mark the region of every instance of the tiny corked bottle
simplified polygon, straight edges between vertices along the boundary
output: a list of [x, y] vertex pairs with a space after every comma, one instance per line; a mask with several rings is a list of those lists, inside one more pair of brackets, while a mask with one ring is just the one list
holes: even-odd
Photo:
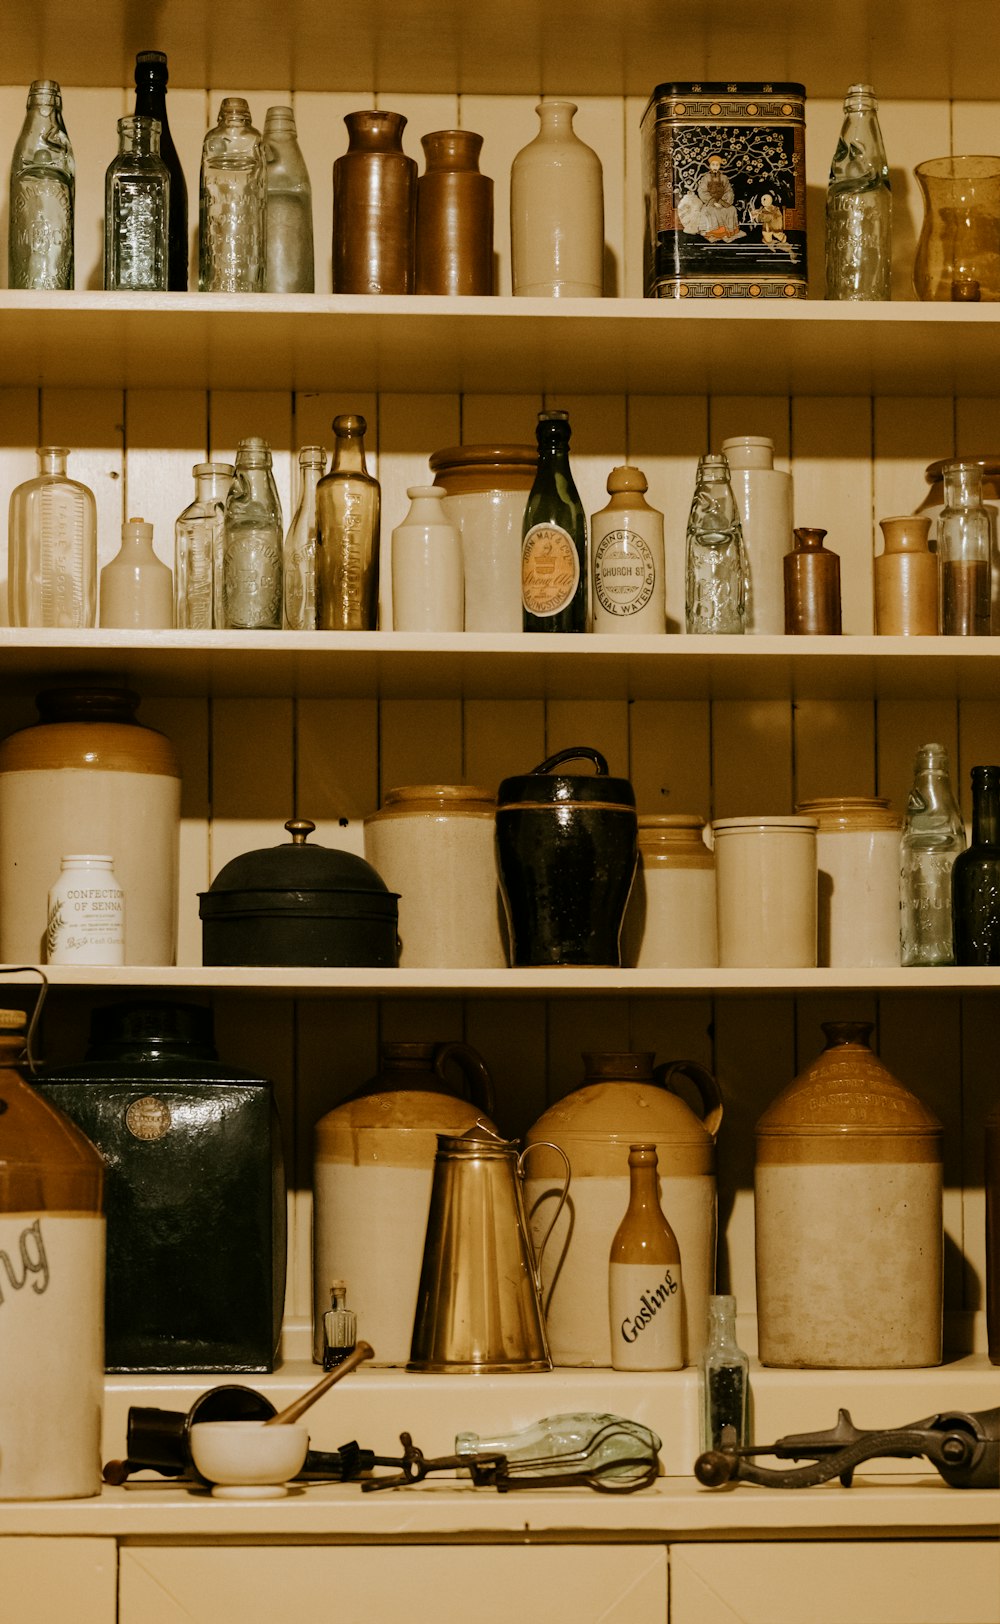
[[166, 103], [168, 76], [166, 53], [151, 50], [139, 52], [136, 57], [134, 76], [136, 93], [134, 114], [155, 119], [160, 123], [160, 156], [169, 174], [168, 269], [167, 287], [171, 291], [186, 291], [188, 286], [188, 200], [186, 180], [169, 126]]
[[878, 120], [878, 103], [871, 85], [851, 85], [844, 102], [844, 122], [831, 165], [826, 200], [826, 298], [839, 301], [888, 300], [891, 296], [891, 241], [892, 207], [889, 172]]
[[609, 1260], [609, 1311], [613, 1369], [642, 1371], [681, 1369], [685, 1363], [683, 1298], [680, 1254], [676, 1237], [663, 1212], [658, 1191], [658, 1157], [654, 1144], [631, 1144], [628, 1157], [630, 1192], [628, 1209], [613, 1239]]
[[294, 630], [314, 630], [316, 625], [316, 570], [317, 488], [326, 466], [326, 451], [320, 446], [302, 447], [298, 458], [301, 478], [301, 496], [283, 545], [283, 614], [285, 627]]
[[984, 765], [971, 768], [973, 799], [972, 841], [967, 850], [956, 856], [952, 870], [952, 905], [955, 964], [967, 966], [1000, 966], [1000, 765]]
[[746, 628], [748, 570], [740, 518], [731, 484], [727, 457], [719, 454], [705, 454], [699, 461], [695, 491], [688, 519], [686, 538], [686, 632], [700, 634], [743, 634]]
[[331, 1306], [323, 1315], [323, 1370], [331, 1370], [344, 1361], [355, 1348], [357, 1337], [355, 1312], [346, 1307], [347, 1284], [344, 1280], [338, 1279], [330, 1282]]
[[332, 420], [335, 439], [331, 469], [317, 484], [316, 564], [316, 607], [318, 627], [325, 630], [370, 630], [377, 626], [381, 492], [378, 480], [366, 470], [364, 439], [367, 427], [364, 416], [343, 413]]
[[265, 285], [266, 232], [266, 168], [261, 135], [252, 124], [248, 102], [241, 97], [227, 97], [222, 100], [217, 125], [208, 131], [203, 144], [200, 179], [199, 236], [199, 287], [200, 291], [263, 292]]
[[266, 440], [254, 436], [239, 442], [234, 477], [225, 502], [223, 545], [223, 623], [231, 629], [280, 629], [282, 605], [282, 518], [280, 502], [271, 469], [271, 452]]
[[522, 533], [522, 586], [523, 630], [530, 632], [582, 632], [587, 630], [587, 533], [584, 509], [570, 470], [568, 451], [571, 434], [568, 411], [556, 410], [539, 412], [537, 426], [538, 466], [525, 509]]
[[225, 502], [235, 471], [232, 464], [207, 462], [194, 465], [195, 499], [179, 516], [175, 525], [175, 622], [179, 629], [205, 630], [226, 625], [222, 597], [223, 577], [223, 523]]
[[65, 465], [70, 451], [64, 448], [44, 447], [38, 449], [39, 475], [14, 489], [10, 497], [8, 536], [8, 595], [9, 617], [11, 626], [75, 629], [94, 626], [97, 604], [96, 498], [87, 486], [68, 477]]
[[313, 292], [315, 284], [312, 197], [310, 179], [298, 141], [293, 108], [273, 105], [266, 110], [263, 133], [267, 198], [265, 287], [268, 292], [285, 293]]
[[74, 287], [75, 160], [63, 118], [60, 86], [55, 80], [36, 80], [30, 85], [25, 119], [12, 156], [9, 189], [8, 285], [12, 289], [69, 290]]
[[159, 154], [160, 126], [157, 120], [138, 116], [118, 120], [119, 151], [105, 174], [105, 221], [104, 288], [110, 291], [165, 291], [168, 284], [169, 174]]
[[915, 760], [913, 785], [908, 799], [905, 823], [900, 842], [900, 953], [902, 966], [933, 966], [954, 964], [952, 917], [952, 868], [958, 854], [966, 850], [965, 826], [950, 783], [948, 756], [945, 747], [934, 742], [918, 749]]
[[707, 1342], [699, 1362], [701, 1397], [701, 1447], [703, 1451], [720, 1448], [724, 1428], [733, 1429], [726, 1441], [740, 1448], [749, 1442], [748, 1424], [749, 1406], [749, 1359], [736, 1340], [736, 1298], [730, 1295], [711, 1295], [709, 1299]]
[[941, 635], [964, 636], [991, 635], [991, 530], [989, 516], [982, 502], [982, 466], [977, 462], [957, 460], [944, 466], [943, 472], [945, 505], [938, 523], [938, 556], [940, 575]]

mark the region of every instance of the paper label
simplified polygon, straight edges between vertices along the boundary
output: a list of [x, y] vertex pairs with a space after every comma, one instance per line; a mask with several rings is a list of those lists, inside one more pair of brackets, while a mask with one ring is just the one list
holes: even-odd
[[609, 1305], [613, 1369], [657, 1370], [682, 1368], [684, 1363], [684, 1311], [680, 1265], [611, 1264], [609, 1268]]
[[656, 575], [653, 554], [644, 539], [635, 530], [616, 530], [608, 533], [598, 543], [594, 556], [595, 591], [598, 601], [605, 612], [616, 617], [627, 617], [639, 613], [650, 601], [655, 587]]
[[580, 564], [576, 546], [571, 535], [560, 527], [552, 524], [537, 524], [528, 531], [522, 543], [522, 600], [525, 610], [538, 617], [557, 616], [572, 602], [580, 580]]

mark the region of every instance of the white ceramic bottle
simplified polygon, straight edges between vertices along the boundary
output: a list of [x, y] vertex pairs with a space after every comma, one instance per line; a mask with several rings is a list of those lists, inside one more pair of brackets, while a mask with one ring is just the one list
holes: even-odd
[[591, 548], [593, 631], [600, 633], [665, 633], [665, 606], [663, 515], [644, 501], [648, 483], [641, 470], [630, 465], [613, 468], [606, 481], [610, 502], [591, 518]]
[[153, 548], [153, 526], [140, 518], [131, 518], [122, 525], [122, 546], [118, 553], [100, 573], [100, 626], [140, 629], [170, 629], [174, 622], [173, 579], [171, 569], [158, 559]]
[[512, 282], [514, 295], [542, 297], [600, 297], [603, 293], [604, 230], [602, 165], [596, 153], [576, 136], [572, 124], [577, 105], [567, 100], [543, 99], [536, 108], [542, 126], [535, 138], [514, 157], [511, 173]]
[[125, 895], [113, 872], [113, 857], [102, 854], [70, 854], [62, 857], [60, 873], [49, 893], [46, 937], [47, 963], [120, 967], [124, 962], [125, 930]]
[[391, 564], [393, 628], [398, 631], [441, 632], [464, 630], [464, 582], [461, 537], [457, 528], [448, 521], [443, 510], [444, 490], [437, 486], [413, 486], [406, 491], [412, 505], [403, 521], [392, 531]]
[[728, 460], [732, 487], [740, 515], [749, 573], [749, 591], [745, 631], [754, 634], [780, 634], [784, 632], [783, 556], [792, 549], [793, 508], [791, 474], [773, 467], [774, 445], [770, 439], [762, 436], [741, 436], [723, 440], [722, 451]]

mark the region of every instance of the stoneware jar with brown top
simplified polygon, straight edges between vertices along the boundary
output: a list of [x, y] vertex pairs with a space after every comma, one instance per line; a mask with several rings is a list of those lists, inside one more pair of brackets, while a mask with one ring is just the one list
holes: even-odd
[[785, 616], [785, 634], [828, 635], [842, 633], [840, 556], [822, 545], [827, 532], [823, 529], [802, 527], [795, 529], [793, 551], [785, 554], [783, 559]]
[[823, 1024], [827, 1047], [774, 1101], [757, 1123], [755, 1182], [756, 1264], [759, 1352], [763, 1364], [782, 1367], [907, 1368], [937, 1365], [942, 1358], [942, 1127], [934, 1115], [881, 1064], [868, 1045], [871, 1023], [832, 1022]]
[[843, 797], [813, 798], [799, 803], [795, 811], [817, 819], [818, 917], [818, 962], [820, 966], [845, 967], [891, 966], [900, 964], [900, 911], [899, 890], [901, 818], [892, 811], [887, 797]]
[[640, 815], [638, 819], [638, 867], [626, 912], [622, 941], [623, 963], [634, 968], [718, 966], [718, 943], [714, 854], [704, 839], [705, 820], [694, 813]]
[[903, 516], [879, 520], [884, 539], [884, 551], [874, 559], [875, 611], [875, 630], [878, 635], [901, 636], [932, 636], [938, 633], [939, 616], [938, 560], [928, 547], [929, 519], [915, 516]]

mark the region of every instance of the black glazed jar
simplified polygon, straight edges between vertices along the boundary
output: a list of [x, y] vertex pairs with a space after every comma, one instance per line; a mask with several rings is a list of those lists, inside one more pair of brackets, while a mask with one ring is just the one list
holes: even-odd
[[[512, 964], [516, 967], [556, 965], [620, 966], [620, 932], [637, 861], [637, 819], [634, 790], [628, 780], [610, 776], [605, 757], [590, 747], [571, 747], [546, 759], [528, 774], [506, 779], [500, 784], [496, 817], [498, 869], [510, 932]], [[582, 759], [594, 763], [595, 775], [573, 775], [556, 771], [565, 762]]]

